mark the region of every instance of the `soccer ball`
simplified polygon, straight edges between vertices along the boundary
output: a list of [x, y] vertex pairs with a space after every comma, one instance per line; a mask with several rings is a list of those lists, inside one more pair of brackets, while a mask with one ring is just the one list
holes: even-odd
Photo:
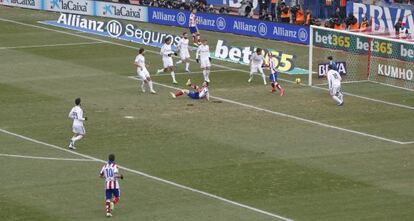
[[300, 78], [296, 78], [295, 80], [296, 84], [300, 84], [301, 83], [301, 79]]

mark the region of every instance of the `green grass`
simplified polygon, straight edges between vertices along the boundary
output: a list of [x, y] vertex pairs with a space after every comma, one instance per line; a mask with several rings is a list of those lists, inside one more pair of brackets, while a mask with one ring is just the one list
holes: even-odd
[[[78, 152], [104, 160], [109, 153], [115, 153], [120, 165], [292, 219], [308, 221], [365, 220], [412, 220], [414, 203], [413, 176], [414, 144], [401, 145], [335, 129], [321, 126], [229, 103], [194, 101], [184, 97], [174, 101], [168, 96], [171, 89], [156, 85], [157, 95], [139, 93], [138, 83], [127, 76], [134, 75], [133, 61], [137, 50], [110, 44], [84, 45], [18, 49], [0, 49], [0, 128], [65, 148], [71, 135], [71, 121], [66, 117], [76, 96], [82, 96], [84, 109], [89, 119], [86, 124], [87, 136], [78, 143]], [[104, 220], [103, 182], [97, 177], [102, 164], [95, 162], [67, 162], [1, 157], [0, 213], [3, 220]], [[211, 73], [211, 94], [215, 96], [335, 126], [404, 142], [414, 140], [414, 110], [347, 96], [345, 107], [337, 108], [324, 90], [282, 82], [288, 93], [283, 97], [269, 93], [269, 86], [264, 87], [257, 77], [252, 85], [247, 84], [247, 73], [235, 71]], [[124, 171], [126, 179], [121, 182], [122, 194], [121, 203], [114, 213], [114, 220], [166, 220], [189, 221], [274, 220], [278, 219], [132, 173]], [[79, 37], [0, 21], [0, 47], [90, 42]], [[81, 157], [0, 132], [0, 154], [7, 154], [67, 158]], [[413, 92], [368, 83], [344, 84], [344, 91], [368, 97], [414, 107]], [[219, 38], [227, 40], [232, 45], [254, 45], [279, 49], [297, 55], [297, 65], [305, 68], [307, 60], [307, 47], [226, 34], [203, 32], [212, 44]], [[0, 7], [0, 17], [36, 25], [36, 21], [56, 19], [58, 14]], [[184, 29], [137, 23], [142, 28], [178, 34]], [[146, 59], [151, 63], [151, 74], [159, 67], [159, 55], [147, 52]], [[169, 76], [152, 76], [156, 82], [169, 85], [171, 80]], [[212, 61], [219, 64], [247, 70], [247, 67], [229, 63]], [[179, 75], [178, 80], [181, 88], [189, 76]], [[196, 83], [201, 81], [201, 73], [191, 76]], [[111, 40], [122, 44], [140, 47], [131, 43]], [[191, 63], [191, 69], [198, 71], [196, 63]], [[131, 115], [135, 119], [124, 119]], [[181, 65], [178, 72], [184, 71]]]

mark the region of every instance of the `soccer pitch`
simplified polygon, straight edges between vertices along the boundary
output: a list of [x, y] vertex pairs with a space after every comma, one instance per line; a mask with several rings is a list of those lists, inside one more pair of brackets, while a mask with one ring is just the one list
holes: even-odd
[[[59, 14], [4, 7], [0, 6], [0, 156], [1, 163], [0, 208], [0, 220], [104, 220], [104, 183], [97, 175], [109, 153], [114, 153], [125, 177], [120, 183], [122, 192], [121, 201], [114, 211], [114, 220], [204, 221], [277, 220], [330, 221], [343, 220], [408, 221], [414, 218], [414, 92], [365, 82], [344, 85], [345, 106], [337, 107], [323, 87], [310, 87], [291, 83], [297, 76], [282, 75], [286, 95], [270, 94], [270, 85], [264, 86], [259, 75], [248, 85], [248, 66], [213, 60], [210, 91], [213, 98], [211, 102], [191, 100], [185, 97], [174, 100], [169, 95], [175, 87], [182, 88], [189, 77], [196, 83], [201, 83], [202, 75], [196, 63], [192, 62], [190, 68], [195, 74], [184, 74], [184, 65], [178, 66], [177, 86], [171, 84], [171, 76], [153, 74], [162, 65], [158, 48], [146, 47], [146, 57], [158, 94], [154, 95], [140, 92], [133, 63], [137, 50], [142, 45], [42, 25], [36, 21], [55, 20]], [[202, 31], [202, 35], [214, 46], [217, 39], [225, 39], [230, 45], [243, 46], [252, 45], [277, 49], [297, 56], [296, 65], [303, 68], [307, 65], [308, 47], [266, 40]], [[78, 143], [76, 152], [67, 150], [72, 122], [66, 117], [76, 97], [82, 97], [82, 105], [88, 120], [86, 124], [87, 136]], [[139, 28], [175, 34], [181, 34], [185, 29], [138, 23]]]

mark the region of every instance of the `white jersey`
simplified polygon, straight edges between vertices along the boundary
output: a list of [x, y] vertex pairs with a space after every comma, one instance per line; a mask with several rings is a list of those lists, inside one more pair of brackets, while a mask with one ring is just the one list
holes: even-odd
[[165, 58], [169, 58], [169, 55], [175, 53], [172, 51], [171, 44], [166, 44], [165, 42], [161, 48], [160, 53], [163, 59]]
[[138, 67], [137, 68], [137, 72], [143, 71], [147, 71], [147, 69], [145, 63], [145, 58], [142, 54], [138, 54], [135, 59], [135, 63], [140, 66]]
[[69, 118], [73, 119], [73, 127], [83, 127], [83, 123], [85, 120], [84, 116], [83, 115], [83, 111], [80, 106], [74, 106], [71, 110], [68, 116]]
[[251, 65], [254, 66], [259, 66], [261, 67], [263, 65], [264, 57], [261, 53], [261, 55], [259, 55], [255, 52], [256, 53], [253, 53], [250, 59], [251, 61]]
[[329, 89], [331, 89], [335, 87], [340, 87], [341, 85], [341, 81], [342, 79], [340, 75], [337, 71], [333, 70], [329, 70], [327, 74], [328, 86], [329, 84]]
[[180, 53], [183, 51], [187, 51], [187, 53], [189, 49], [188, 45], [189, 47], [189, 39], [181, 38], [181, 39], [178, 43], [177, 47], [180, 51]]
[[103, 166], [99, 174], [105, 178], [105, 188], [108, 189], [119, 189], [119, 183], [117, 180], [117, 174], [119, 173], [118, 166], [114, 163], [112, 162], [108, 162], [107, 164]]
[[197, 23], [197, 19], [196, 14], [192, 13], [191, 13], [189, 17], [189, 27], [196, 27]]
[[201, 99], [207, 96], [209, 92], [209, 91], [208, 87], [202, 87], [199, 91], [199, 98]]
[[201, 45], [199, 46], [198, 47], [198, 48], [196, 52], [196, 59], [200, 58], [200, 60], [209, 60], [210, 56], [209, 46], [207, 45]]

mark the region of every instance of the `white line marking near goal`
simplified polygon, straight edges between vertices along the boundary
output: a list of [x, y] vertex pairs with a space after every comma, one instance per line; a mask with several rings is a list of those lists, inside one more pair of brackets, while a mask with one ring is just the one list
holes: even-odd
[[[78, 37], [82, 38], [101, 42], [119, 46], [133, 49], [137, 50], [140, 48], [132, 46], [119, 43], [111, 41], [108, 41], [93, 37], [77, 34], [70, 32], [54, 29], [41, 26], [16, 21], [3, 18], [0, 18], [0, 21], [8, 22], [18, 24], [25, 26], [41, 29], [55, 32], [59, 33]], [[414, 109], [414, 107], [399, 104], [366, 97], [352, 94], [350, 93], [346, 93], [346, 95], [351, 96], [357, 97], [363, 99], [375, 102], [377, 102], [385, 104], [402, 108], [413, 109]], [[249, 71], [241, 69], [233, 68], [227, 66], [216, 64], [211, 64], [214, 66], [245, 73], [249, 73]], [[294, 84], [296, 84], [296, 82], [285, 79], [279, 78], [281, 81], [288, 82]], [[145, 50], [151, 53], [158, 54], [160, 53], [157, 51], [149, 50]], [[318, 87], [312, 86], [312, 88], [319, 89], [325, 89]], [[194, 58], [189, 60], [195, 62]]]
[[386, 86], [388, 86], [404, 90], [413, 91], [414, 93], [414, 89], [411, 89], [398, 86], [387, 84], [380, 82], [373, 81], [369, 81], [369, 82], [378, 84]]
[[[212, 194], [199, 190], [186, 186], [180, 184], [154, 176], [148, 174], [140, 171], [121, 166], [119, 168], [132, 173], [151, 179], [158, 181], [162, 183], [172, 185], [172, 186], [202, 195], [236, 206], [240, 207], [265, 215], [282, 220], [287, 221], [293, 221], [293, 220], [273, 213], [269, 212], [237, 202], [231, 200]], [[103, 163], [107, 163], [106, 161], [92, 156], [80, 153], [61, 147], [41, 141], [28, 137], [8, 131], [0, 128], [0, 132], [16, 137], [20, 138], [24, 140], [39, 144], [46, 146], [63, 151], [71, 153], [75, 155], [83, 157], [94, 161]]]
[[125, 119], [134, 119], [136, 117], [132, 116], [124, 116]]
[[[243, 103], [228, 99], [214, 96], [210, 96], [210, 98], [233, 104], [260, 111], [283, 117], [289, 118], [316, 125], [328, 128], [330, 128], [355, 134], [380, 140], [398, 144], [409, 144], [406, 142], [400, 141], [387, 138], [362, 132], [344, 128], [339, 127], [307, 119], [300, 117], [270, 110], [268, 109], [262, 108], [248, 104]], [[154, 84], [172, 89], [176, 90], [180, 90], [180, 88], [156, 82], [153, 82]], [[127, 78], [130, 78], [135, 80], [139, 80], [138, 78], [131, 76]]]
[[[347, 84], [356, 83], [360, 83], [371, 82], [368, 80], [359, 80], [354, 81], [342, 81], [341, 84]], [[327, 83], [322, 83], [318, 84], [314, 84], [314, 86], [325, 86], [329, 84]]]
[[26, 155], [22, 155], [6, 154], [0, 153], [0, 157], [6, 157], [19, 158], [30, 159], [43, 160], [47, 160], [64, 161], [71, 161], [88, 162], [96, 162], [95, 160], [89, 159], [85, 159], [67, 158], [60, 158], [48, 157], [30, 156]]
[[69, 46], [85, 45], [102, 44], [105, 42], [96, 41], [92, 41], [94, 42], [88, 42], [70, 43], [55, 44], [37, 45], [28, 45], [20, 46], [4, 47], [0, 47], [0, 50], [15, 49], [25, 49], [34, 48], [51, 47]]

